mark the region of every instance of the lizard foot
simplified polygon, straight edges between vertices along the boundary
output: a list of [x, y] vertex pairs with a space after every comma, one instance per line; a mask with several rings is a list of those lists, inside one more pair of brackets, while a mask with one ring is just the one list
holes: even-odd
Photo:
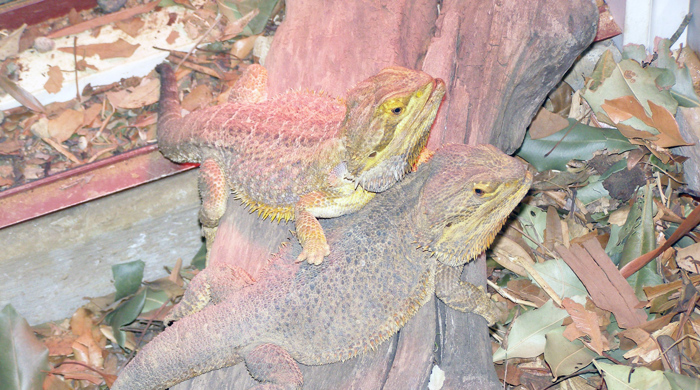
[[323, 261], [324, 257], [330, 255], [330, 248], [328, 244], [324, 241], [321, 243], [308, 243], [304, 246], [303, 250], [299, 256], [297, 257], [296, 262], [301, 262], [305, 260], [310, 264], [316, 265], [320, 265]]
[[481, 315], [487, 322], [489, 326], [493, 325], [497, 322], [505, 322], [509, 315], [509, 311], [505, 302], [497, 302], [489, 299], [490, 303], [487, 306], [480, 310], [480, 309], [475, 310], [475, 313]]

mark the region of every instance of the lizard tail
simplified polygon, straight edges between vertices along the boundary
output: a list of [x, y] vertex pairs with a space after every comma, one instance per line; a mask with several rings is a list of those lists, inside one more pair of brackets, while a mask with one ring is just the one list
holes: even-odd
[[176, 147], [181, 138], [180, 130], [182, 119], [178, 88], [174, 73], [170, 65], [166, 63], [158, 64], [155, 69], [160, 75], [161, 80], [157, 128], [157, 135], [159, 147], [166, 157], [171, 158], [169, 150]]
[[212, 308], [208, 308], [201, 312], [195, 313], [175, 323], [142, 348], [120, 373], [110, 390], [162, 390], [191, 378], [213, 370], [237, 364], [243, 360], [239, 352], [240, 342], [230, 328], [222, 329], [227, 326], [227, 320], [222, 317], [212, 322], [211, 318], [202, 314]]

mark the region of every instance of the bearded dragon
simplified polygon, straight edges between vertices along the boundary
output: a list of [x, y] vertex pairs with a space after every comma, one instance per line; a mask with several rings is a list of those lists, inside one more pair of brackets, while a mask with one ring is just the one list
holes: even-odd
[[193, 112], [182, 119], [175, 78], [169, 65], [161, 64], [156, 69], [161, 75], [161, 86], [157, 135], [159, 148], [164, 156], [173, 161], [200, 163], [199, 186], [202, 199], [200, 217], [207, 246], [211, 245], [231, 191], [253, 211], [257, 211], [263, 218], [295, 220], [297, 236], [303, 248], [297, 260], [319, 265], [331, 250], [317, 218], [332, 218], [357, 211], [373, 198], [375, 193], [384, 191], [402, 178], [416, 162], [426, 142], [437, 111], [445, 93], [445, 83], [422, 72], [394, 66], [385, 69], [349, 90], [344, 100], [332, 98], [321, 93], [293, 91], [267, 99], [264, 89], [266, 74], [261, 66], [250, 67], [235, 86], [229, 103]]
[[340, 218], [322, 221], [334, 250], [319, 267], [293, 261], [302, 248], [294, 242], [269, 263], [262, 276], [255, 282], [241, 269], [223, 263], [206, 269], [193, 279], [181, 302], [171, 310], [170, 319], [180, 319], [145, 346], [121, 372], [112, 390], [141, 389], [163, 389], [205, 372], [244, 362], [253, 378], [263, 383], [254, 389], [297, 389], [302, 387], [303, 379], [297, 364], [317, 365], [343, 361], [378, 345], [398, 331], [434, 293], [449, 306], [457, 310], [475, 312], [491, 323], [500, 317], [501, 311], [482, 289], [458, 279], [463, 265], [488, 247], [511, 211], [529, 189], [533, 177], [521, 163], [490, 146], [452, 145], [439, 149], [431, 161], [358, 212]]

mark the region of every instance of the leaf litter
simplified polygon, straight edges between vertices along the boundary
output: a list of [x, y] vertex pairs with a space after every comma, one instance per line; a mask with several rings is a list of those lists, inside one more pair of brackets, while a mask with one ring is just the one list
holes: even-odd
[[[494, 360], [500, 378], [508, 388], [602, 388], [644, 389], [652, 385], [672, 389], [698, 388], [700, 317], [697, 312], [700, 254], [697, 232], [698, 214], [697, 194], [683, 185], [681, 158], [671, 148], [688, 144], [674, 116], [679, 109], [699, 110], [697, 92], [700, 85], [700, 60], [686, 48], [671, 54], [667, 41], [657, 40], [657, 61], [651, 61], [644, 48], [627, 47], [618, 60], [606, 50], [579, 91], [564, 84], [552, 94], [533, 122], [518, 155], [539, 171], [531, 192], [489, 252], [490, 285], [508, 299], [494, 293], [494, 298], [510, 305], [511, 319], [493, 328]], [[92, 388], [113, 382], [128, 356], [163, 329], [162, 319], [192, 277], [203, 265], [203, 247], [188, 268], [178, 263], [168, 276], [153, 282], [142, 282], [143, 262], [136, 261], [113, 268], [116, 294], [92, 299], [69, 319], [33, 327], [40, 344], [23, 325], [0, 328], [0, 338], [16, 341], [26, 355], [15, 370], [29, 370], [50, 389]], [[0, 145], [0, 189], [155, 141], [155, 114], [158, 80], [153, 74], [141, 79], [129, 79], [109, 86], [86, 89], [79, 100], [41, 107], [19, 89], [13, 89], [26, 107], [6, 113]], [[172, 52], [169, 59], [184, 65], [177, 75], [189, 109], [207, 106], [226, 96], [238, 73], [234, 70], [251, 52], [255, 39], [245, 38], [225, 43], [216, 39], [238, 34], [230, 27], [215, 31], [207, 47], [192, 54]], [[188, 21], [187, 33], [202, 36], [212, 24], [217, 10], [205, 7]], [[142, 26], [138, 18], [117, 21], [118, 28], [136, 35]], [[22, 323], [10, 305], [0, 314], [0, 323]], [[248, 24], [249, 34], [263, 31], [259, 26]], [[231, 2], [220, 1], [222, 6], [231, 7]], [[231, 10], [219, 10], [228, 18]]]

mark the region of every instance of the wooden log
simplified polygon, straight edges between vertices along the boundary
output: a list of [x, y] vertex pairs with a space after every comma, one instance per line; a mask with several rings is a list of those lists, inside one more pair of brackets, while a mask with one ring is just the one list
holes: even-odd
[[596, 32], [597, 8], [591, 0], [484, 1], [445, 0], [437, 16], [437, 2], [400, 0], [327, 2], [319, 0], [287, 1], [287, 18], [277, 31], [266, 65], [269, 69], [271, 92], [278, 93], [291, 88], [322, 89], [336, 96], [342, 96], [346, 90], [361, 80], [392, 64], [421, 69], [446, 81], [448, 88], [446, 101], [441, 109], [432, 132], [429, 148], [434, 149], [445, 143], [490, 143], [509, 153], [514, 152], [522, 142], [527, 127], [535, 112], [581, 52], [590, 44]]
[[[434, 149], [445, 143], [491, 143], [508, 152], [513, 152], [521, 143], [527, 126], [549, 91], [556, 85], [573, 62], [595, 36], [597, 12], [594, 2], [589, 0], [542, 0], [525, 2], [516, 0], [463, 1], [444, 0], [439, 13], [437, 0], [399, 0], [326, 2], [322, 0], [288, 0], [286, 19], [277, 31], [267, 63], [271, 94], [294, 88], [322, 89], [338, 97], [359, 81], [392, 64], [421, 69], [446, 81], [448, 93], [431, 134], [429, 148]], [[446, 375], [444, 389], [500, 388], [491, 361], [491, 348], [486, 323], [481, 317], [468, 313], [457, 313], [433, 301], [423, 307], [399, 334], [369, 354], [345, 362], [316, 367], [303, 367], [306, 389], [426, 389], [433, 362], [437, 362]], [[212, 254], [212, 261], [231, 261], [255, 274], [262, 265], [259, 260], [283, 241], [292, 225], [273, 225], [248, 214], [236, 202], [229, 202], [229, 210], [222, 221]], [[173, 388], [177, 390], [212, 388], [239, 389], [251, 386], [243, 364], [201, 376]], [[466, 266], [463, 277], [475, 284], [485, 285], [485, 261], [480, 259]]]

